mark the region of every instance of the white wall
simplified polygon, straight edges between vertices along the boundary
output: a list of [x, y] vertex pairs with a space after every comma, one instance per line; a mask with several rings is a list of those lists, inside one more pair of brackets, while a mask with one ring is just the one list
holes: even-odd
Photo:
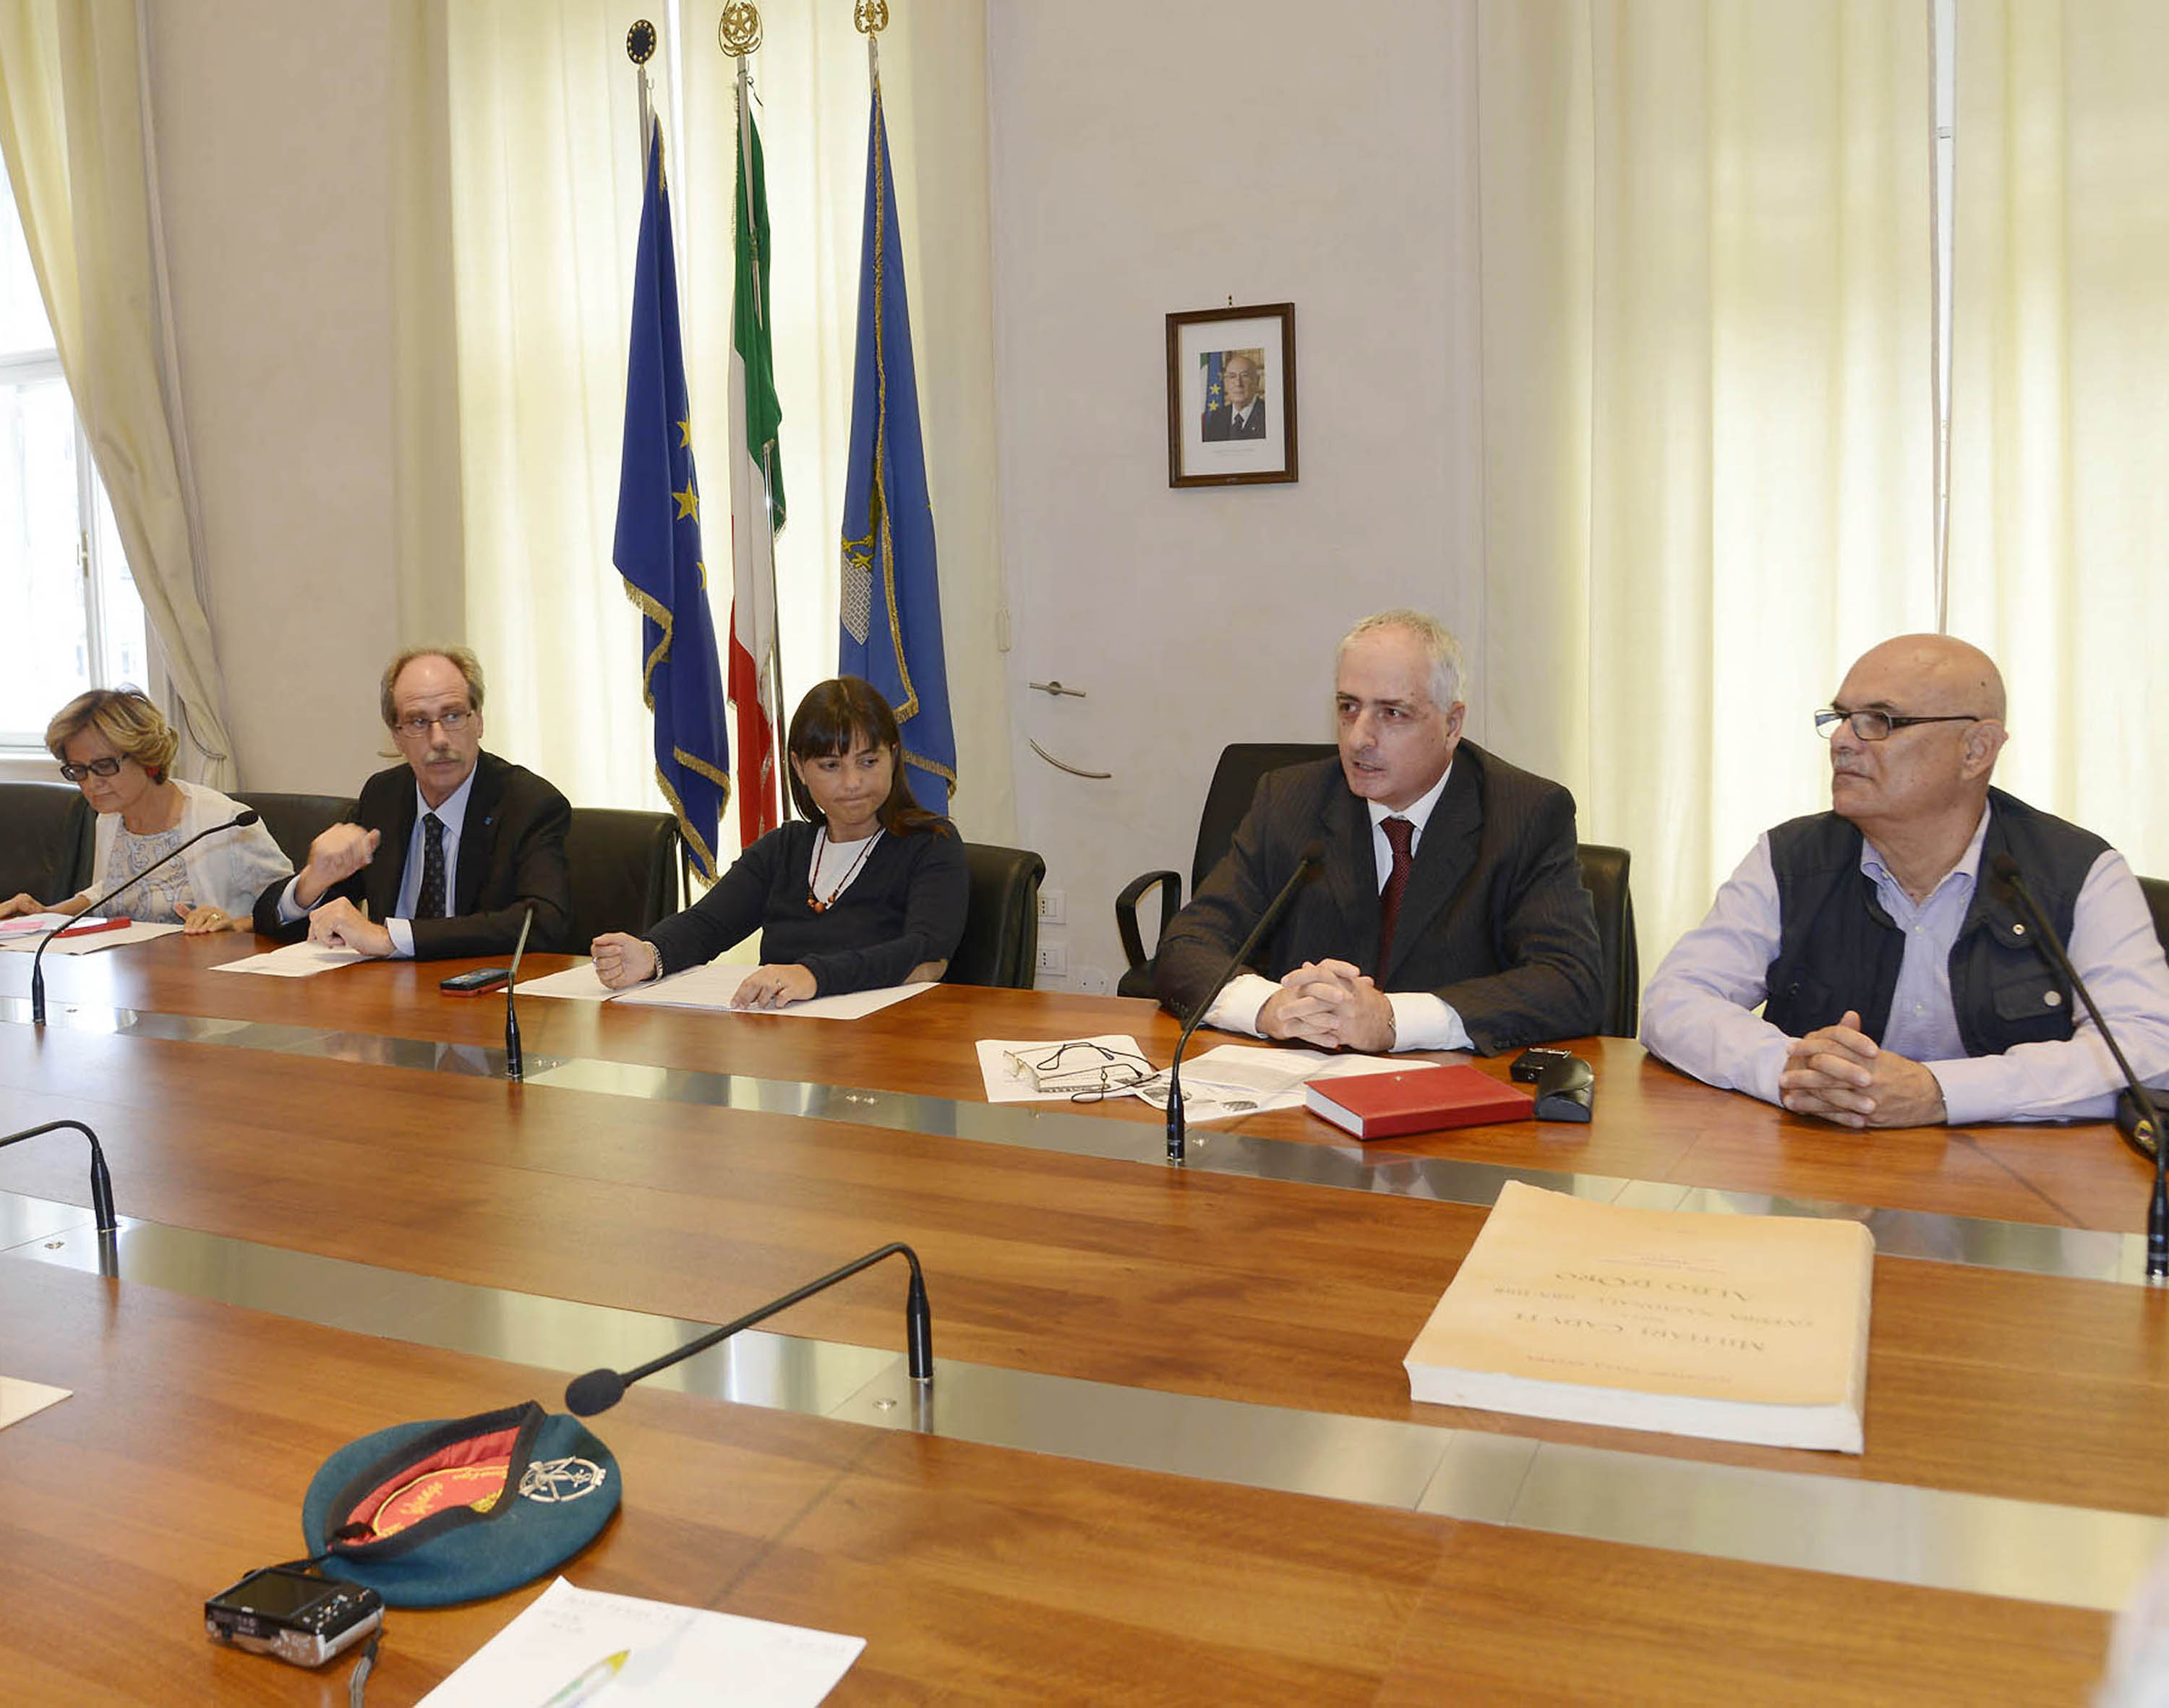
[[[1066, 892], [1068, 922], [1042, 935], [1069, 948], [1071, 988], [1099, 989], [1120, 973], [1111, 899], [1137, 873], [1164, 865], [1187, 876], [1200, 805], [1218, 751], [1231, 739], [1331, 739], [1331, 643], [1356, 618], [1391, 604], [1430, 608], [1482, 657], [1473, 24], [1468, 6], [1317, 8], [1287, 0], [1171, 5], [1144, 0], [1065, 8], [1015, 1], [990, 7], [989, 51], [1003, 537], [1016, 638], [1010, 661], [1020, 839], [1047, 857], [1049, 885]], [[1169, 488], [1166, 471], [1164, 314], [1223, 305], [1292, 301], [1298, 338], [1300, 480], [1229, 491]], [[1031, 739], [1069, 763], [1115, 774], [1105, 783], [1066, 777], [1030, 752]], [[1090, 697], [1053, 701], [1025, 686], [1053, 677]], [[1483, 739], [1483, 682], [1472, 698], [1471, 734]]]
[[295, 7], [278, 0], [194, 0], [150, 7], [147, 44], [179, 363], [204, 522], [208, 600], [243, 787], [347, 791], [377, 766], [386, 735], [376, 713], [377, 675], [396, 642], [391, 169], [392, 25], [380, 6]]

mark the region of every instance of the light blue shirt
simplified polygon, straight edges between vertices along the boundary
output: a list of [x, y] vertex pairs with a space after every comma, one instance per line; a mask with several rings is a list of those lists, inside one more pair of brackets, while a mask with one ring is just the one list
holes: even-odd
[[433, 812], [445, 827], [441, 835], [445, 873], [445, 897], [448, 913], [453, 910], [457, 890], [458, 851], [476, 772], [471, 770], [466, 778], [440, 806], [430, 809], [416, 787], [417, 814], [408, 844], [395, 913], [384, 922], [394, 944], [394, 958], [412, 958], [413, 951], [412, 917], [418, 903], [423, 873], [427, 814]]
[[[1986, 814], [1960, 861], [1916, 907], [1864, 842], [1861, 866], [1906, 940], [1884, 1046], [1927, 1066], [1941, 1086], [1949, 1123], [2109, 1118], [2124, 1078], [2082, 1003], [2070, 1040], [2020, 1044], [1997, 1055], [1967, 1056], [1960, 1038], [1948, 982], [1949, 953], [1974, 896], [1986, 824]], [[1767, 834], [1719, 890], [1707, 916], [1667, 954], [1643, 995], [1641, 1040], [1654, 1054], [1708, 1083], [1777, 1102], [1790, 1038], [1756, 1013], [1767, 996], [1766, 974], [1779, 947], [1780, 906]], [[2111, 849], [2095, 860], [2077, 895], [2067, 949], [2140, 1079], [2152, 1085], [2169, 1077], [2169, 969], [2143, 894], [2122, 856]]]

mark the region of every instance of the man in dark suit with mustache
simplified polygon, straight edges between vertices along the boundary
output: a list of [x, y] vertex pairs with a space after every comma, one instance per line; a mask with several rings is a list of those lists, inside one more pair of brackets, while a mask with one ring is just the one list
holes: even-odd
[[381, 713], [406, 762], [368, 778], [357, 802], [356, 821], [334, 825], [314, 839], [307, 863], [293, 879], [267, 889], [255, 905], [255, 927], [263, 935], [311, 940], [349, 947], [370, 956], [426, 959], [509, 953], [530, 910], [535, 917], [529, 947], [560, 950], [571, 913], [569, 869], [564, 845], [571, 810], [561, 792], [528, 769], [482, 751], [483, 681], [479, 663], [465, 648], [409, 649], [393, 658], [381, 682]]

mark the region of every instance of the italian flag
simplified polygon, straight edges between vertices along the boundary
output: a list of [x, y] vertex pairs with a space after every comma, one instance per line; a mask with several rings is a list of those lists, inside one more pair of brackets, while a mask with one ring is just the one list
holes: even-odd
[[744, 61], [740, 60], [735, 212], [736, 266], [729, 399], [736, 467], [732, 472], [733, 617], [727, 657], [727, 692], [736, 712], [735, 767], [740, 844], [746, 846], [779, 825], [778, 718], [772, 659], [777, 627], [773, 542], [786, 523], [786, 505], [779, 444], [781, 410], [775, 391], [769, 316], [770, 232], [761, 147], [748, 99]]

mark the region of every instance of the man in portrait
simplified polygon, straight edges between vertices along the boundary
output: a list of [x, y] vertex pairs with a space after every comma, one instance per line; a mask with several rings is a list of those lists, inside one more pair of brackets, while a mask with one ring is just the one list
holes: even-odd
[[1262, 394], [1262, 362], [1256, 354], [1247, 350], [1223, 352], [1221, 367], [1223, 400], [1208, 407], [1202, 417], [1202, 438], [1207, 442], [1265, 439], [1266, 432], [1266, 404]]

